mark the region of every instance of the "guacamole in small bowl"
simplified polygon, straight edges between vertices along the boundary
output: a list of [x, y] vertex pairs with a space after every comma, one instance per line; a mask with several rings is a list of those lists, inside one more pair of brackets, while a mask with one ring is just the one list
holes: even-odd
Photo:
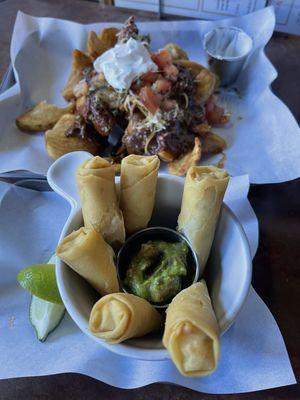
[[147, 300], [155, 306], [162, 307], [168, 304], [177, 293], [197, 280], [198, 276], [198, 262], [197, 257], [190, 246], [186, 238], [179, 233], [169, 228], [157, 227], [147, 228], [131, 236], [124, 245], [120, 251], [118, 257], [118, 270], [120, 282], [125, 291], [134, 294]]

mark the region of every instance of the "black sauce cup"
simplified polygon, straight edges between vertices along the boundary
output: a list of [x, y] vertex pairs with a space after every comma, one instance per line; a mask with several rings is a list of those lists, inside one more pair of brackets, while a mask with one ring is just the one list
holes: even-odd
[[[199, 275], [199, 261], [196, 253], [195, 253], [186, 237], [178, 232], [172, 229], [164, 227], [150, 227], [139, 231], [129, 237], [120, 250], [117, 256], [117, 269], [119, 282], [122, 289], [125, 293], [131, 293], [129, 289], [124, 285], [124, 281], [128, 267], [134, 255], [138, 253], [141, 247], [141, 245], [149, 241], [163, 241], [171, 243], [184, 242], [188, 245], [187, 266], [187, 275], [182, 278], [182, 289], [186, 288], [198, 281]], [[156, 308], [167, 308], [172, 299], [168, 299], [168, 301], [164, 303], [150, 303]]]

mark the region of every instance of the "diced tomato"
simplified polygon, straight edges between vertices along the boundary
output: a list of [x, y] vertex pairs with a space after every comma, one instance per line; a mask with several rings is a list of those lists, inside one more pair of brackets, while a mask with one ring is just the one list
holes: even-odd
[[152, 88], [153, 88], [155, 92], [159, 93], [164, 94], [170, 91], [171, 87], [172, 87], [172, 83], [168, 80], [162, 77], [161, 77], [153, 84]]
[[152, 54], [152, 56], [151, 57], [153, 61], [161, 70], [168, 65], [172, 64], [172, 58], [168, 51], [164, 49], [156, 53]]
[[157, 73], [150, 71], [149, 71], [142, 75], [133, 82], [130, 89], [137, 93], [140, 89], [141, 87], [146, 86], [151, 86], [161, 75]]
[[150, 87], [146, 86], [140, 90], [139, 96], [142, 102], [149, 111], [150, 113], [155, 114], [159, 107], [161, 102], [161, 96], [158, 94], [154, 93], [154, 92]]
[[150, 71], [149, 71], [142, 75], [141, 75], [140, 79], [144, 82], [142, 83], [147, 83], [151, 84], [155, 82], [158, 79], [159, 75], [158, 73]]
[[224, 112], [224, 108], [220, 107], [215, 104], [215, 99], [212, 95], [207, 101], [205, 105], [205, 112], [206, 118], [209, 124], [213, 125], [216, 124], [224, 123], [224, 118], [223, 120]]
[[176, 100], [166, 99], [165, 98], [162, 102], [161, 107], [164, 111], [169, 111], [175, 108], [176, 108], [177, 104]]
[[166, 77], [167, 78], [173, 81], [176, 81], [178, 76], [179, 71], [178, 70], [176, 66], [172, 64], [168, 65], [164, 68], [164, 73]]
[[171, 56], [167, 50], [162, 50], [157, 53], [152, 54], [152, 59], [163, 73], [166, 78], [175, 81], [177, 80], [178, 72], [179, 72], [176, 66], [173, 64]]

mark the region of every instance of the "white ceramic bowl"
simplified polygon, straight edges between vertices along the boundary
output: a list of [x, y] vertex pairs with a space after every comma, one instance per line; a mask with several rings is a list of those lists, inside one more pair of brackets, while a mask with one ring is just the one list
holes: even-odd
[[[251, 280], [252, 266], [249, 245], [242, 227], [229, 208], [223, 205], [210, 256], [204, 275], [207, 283], [218, 322], [222, 333], [226, 331], [234, 321], [242, 307], [249, 291]], [[119, 354], [139, 359], [150, 360], [160, 360], [168, 358], [168, 353], [163, 347], [161, 341], [161, 335], [153, 334], [140, 338], [129, 340], [121, 344], [110, 345], [89, 333], [88, 324], [90, 312], [99, 295], [90, 287], [88, 283], [58, 258], [56, 265], [56, 276], [60, 293], [67, 310], [74, 321], [82, 331], [100, 344], [110, 350]], [[82, 226], [83, 222], [78, 195], [75, 183], [75, 170], [84, 160], [91, 157], [90, 153], [82, 152], [74, 152], [66, 155], [57, 160], [50, 168], [47, 176], [50, 186], [59, 194], [68, 200], [71, 205], [71, 213], [63, 229], [60, 240], [74, 230]], [[184, 182], [182, 178], [166, 174], [159, 174], [155, 206], [149, 226], [163, 226], [175, 228], [180, 208]]]

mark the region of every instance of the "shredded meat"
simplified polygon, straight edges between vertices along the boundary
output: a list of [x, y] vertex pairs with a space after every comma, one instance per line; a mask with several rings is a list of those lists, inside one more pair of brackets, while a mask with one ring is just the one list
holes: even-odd
[[131, 15], [125, 22], [122, 28], [118, 34], [117, 33], [118, 39], [118, 44], [126, 43], [130, 38], [132, 38], [141, 42], [145, 45], [148, 46], [150, 43], [150, 36], [148, 35], [140, 35], [136, 24], [135, 23], [135, 17]]
[[[178, 121], [173, 121], [166, 129], [154, 135], [147, 146], [148, 154], [159, 154], [161, 158], [167, 161], [171, 161], [192, 148], [194, 143], [194, 135], [189, 133], [188, 132], [186, 126]], [[137, 114], [134, 114], [123, 137], [122, 141], [125, 146], [128, 153], [131, 154], [144, 154], [147, 141], [152, 133], [150, 130], [144, 129], [137, 129], [137, 125], [141, 120], [141, 116]]]
[[165, 130], [155, 136], [155, 137], [150, 143], [148, 147], [149, 154], [159, 154], [161, 158], [167, 161], [171, 161], [177, 158], [188, 151], [193, 147], [194, 143], [194, 135], [189, 133], [184, 125], [177, 121], [176, 121]]
[[137, 27], [135, 23], [135, 18], [134, 16], [130, 16], [125, 22], [122, 28], [118, 34], [118, 44], [125, 43], [131, 38], [135, 38], [138, 36], [139, 32]]
[[93, 125], [96, 131], [102, 136], [108, 136], [112, 131], [112, 129], [115, 123], [115, 119], [112, 115], [107, 109], [96, 93], [91, 95], [86, 98], [89, 103], [89, 114], [88, 119]]
[[69, 137], [69, 136], [73, 137], [75, 136], [84, 139], [86, 139], [86, 124], [84, 120], [78, 115], [77, 115], [75, 120], [75, 124], [69, 128], [68, 129], [65, 133], [65, 136]]
[[180, 65], [176, 65], [176, 66], [178, 70], [178, 75], [177, 79], [172, 88], [171, 97], [177, 98], [179, 94], [185, 93], [190, 97], [194, 96], [195, 90], [194, 78], [190, 70]]
[[102, 139], [99, 135], [95, 135], [95, 131], [93, 127], [93, 126], [88, 123], [78, 114], [76, 116], [75, 124], [71, 127], [65, 132], [65, 136], [78, 137], [87, 141], [92, 142], [98, 146], [99, 146], [99, 150], [105, 145], [104, 141]]

